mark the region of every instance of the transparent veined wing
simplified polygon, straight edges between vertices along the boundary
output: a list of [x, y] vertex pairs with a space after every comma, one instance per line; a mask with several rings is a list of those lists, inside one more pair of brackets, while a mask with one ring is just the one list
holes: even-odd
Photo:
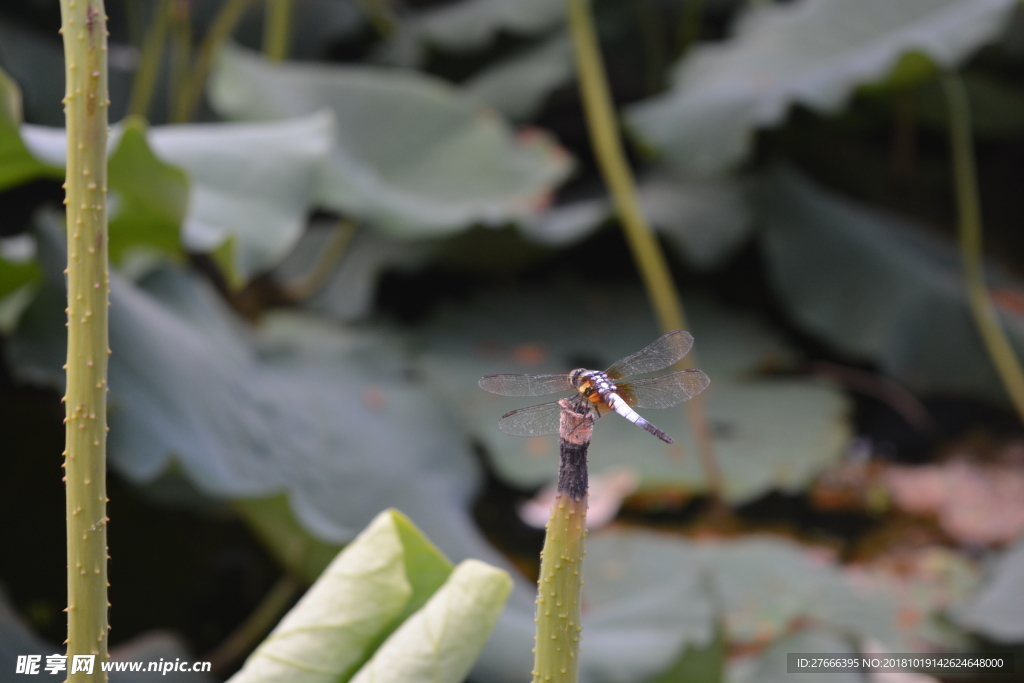
[[481, 388], [491, 393], [500, 395], [521, 397], [530, 396], [539, 396], [559, 392], [572, 390], [568, 374], [531, 375], [523, 374], [497, 374], [483, 376], [478, 383]]
[[[499, 429], [504, 433], [515, 436], [539, 436], [559, 433], [561, 407], [558, 401], [554, 401], [512, 411], [504, 415], [499, 421]], [[584, 408], [588, 410], [595, 421], [612, 410], [610, 407], [591, 403], [580, 395], [573, 399], [577, 410]]]
[[558, 433], [561, 409], [557, 401], [511, 411], [503, 416], [499, 421], [498, 426], [503, 433], [515, 436], [538, 436]]
[[710, 380], [705, 373], [696, 369], [688, 369], [656, 377], [639, 379], [617, 385], [617, 393], [631, 406], [643, 409], [662, 409], [674, 406], [699, 394], [710, 384]]
[[667, 368], [679, 361], [689, 351], [693, 343], [693, 338], [687, 331], [677, 330], [664, 335], [643, 349], [613, 364], [605, 373], [612, 379], [616, 379], [644, 373], [653, 372]]

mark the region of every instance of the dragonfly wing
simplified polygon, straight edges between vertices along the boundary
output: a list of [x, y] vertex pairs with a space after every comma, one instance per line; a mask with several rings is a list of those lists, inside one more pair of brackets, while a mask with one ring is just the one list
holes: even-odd
[[609, 378], [614, 379], [661, 370], [671, 366], [677, 362], [689, 351], [693, 343], [693, 337], [687, 331], [677, 330], [664, 335], [643, 349], [613, 364], [606, 372]]
[[661, 409], [674, 406], [699, 394], [710, 384], [710, 380], [706, 374], [696, 369], [689, 369], [651, 378], [645, 378], [617, 385], [617, 393], [631, 406], [644, 409]]
[[515, 436], [538, 436], [559, 433], [560, 409], [558, 402], [551, 402], [515, 410], [506, 414], [499, 420], [498, 426], [503, 433]]
[[539, 396], [559, 392], [572, 390], [568, 374], [529, 375], [525, 374], [497, 374], [483, 376], [478, 383], [481, 388], [491, 393], [507, 396], [523, 397], [528, 396]]

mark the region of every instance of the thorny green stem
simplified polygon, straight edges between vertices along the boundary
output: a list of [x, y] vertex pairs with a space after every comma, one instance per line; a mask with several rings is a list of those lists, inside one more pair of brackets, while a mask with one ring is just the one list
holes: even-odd
[[593, 419], [587, 410], [578, 413], [571, 399], [562, 399], [559, 438], [560, 458], [557, 494], [552, 506], [541, 557], [541, 569], [538, 583], [533, 678], [534, 683], [575, 683], [578, 678], [578, 656], [581, 638], [581, 609], [582, 567], [586, 526], [588, 475], [587, 470], [587, 453], [593, 429]]
[[225, 0], [204, 37], [195, 61], [176, 104], [172, 120], [177, 123], [183, 123], [191, 120], [200, 102], [204, 88], [218, 50], [230, 36], [239, 21], [253, 0]]
[[[590, 0], [566, 0], [584, 108], [591, 139], [600, 169], [612, 195], [614, 205], [652, 305], [664, 332], [687, 328], [685, 314], [663, 252], [643, 216], [634, 182], [621, 140], [590, 9]], [[701, 396], [697, 396], [686, 404], [698, 451], [712, 497], [720, 502], [723, 488], [721, 474], [715, 457], [711, 434]], [[691, 365], [696, 365], [696, 355], [692, 350], [688, 356]]]
[[266, 0], [262, 49], [265, 56], [274, 61], [281, 61], [287, 58], [291, 32], [292, 0]]
[[[66, 371], [66, 427], [65, 464], [68, 568], [68, 680], [72, 683], [106, 681], [99, 665], [107, 659], [108, 623], [105, 458], [108, 345], [107, 178], [106, 145], [108, 134], [108, 106], [106, 19], [103, 0], [60, 0], [66, 69], [65, 111], [67, 135], [66, 202], [67, 241], [68, 339]], [[73, 671], [71, 655], [95, 655], [94, 675]]]
[[131, 96], [128, 108], [129, 115], [147, 117], [155, 89], [162, 56], [166, 42], [170, 4], [170, 0], [160, 0], [155, 9], [151, 27], [146, 36], [142, 50], [138, 69], [134, 78]]
[[1022, 420], [1024, 420], [1024, 372], [1011, 344], [1002, 327], [987, 290], [984, 277], [982, 231], [982, 223], [973, 148], [970, 103], [962, 80], [957, 73], [949, 73], [943, 76], [943, 85], [949, 110], [950, 140], [953, 158], [953, 172], [959, 212], [959, 234], [961, 255], [970, 308], [988, 352], [1010, 398]]

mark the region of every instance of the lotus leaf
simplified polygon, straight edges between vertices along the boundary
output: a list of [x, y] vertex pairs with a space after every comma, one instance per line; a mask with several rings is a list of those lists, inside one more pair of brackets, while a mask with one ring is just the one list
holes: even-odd
[[909, 52], [921, 53], [941, 68], [955, 68], [980, 47], [997, 37], [1007, 24], [1009, 14], [1018, 3], [1013, 0], [808, 0], [790, 3], [763, 3], [740, 19], [731, 38], [721, 43], [698, 45], [675, 68], [670, 90], [632, 108], [629, 119], [641, 136], [678, 167], [699, 174], [717, 174], [739, 163], [749, 152], [756, 129], [780, 125], [794, 104], [829, 114], [842, 108], [858, 86], [884, 79]]
[[517, 136], [492, 110], [481, 107], [476, 99], [439, 80], [422, 74], [381, 67], [308, 65], [300, 63], [273, 63], [253, 53], [231, 47], [223, 50], [209, 85], [210, 100], [221, 114], [231, 119], [261, 120], [306, 115], [329, 107], [336, 115], [338, 135], [318, 197], [324, 207], [371, 221], [375, 226], [398, 236], [419, 237], [456, 232], [477, 223], [497, 224], [530, 217], [546, 205], [549, 193], [571, 171], [571, 159], [546, 133], [528, 130]]
[[[169, 246], [169, 225], [180, 219], [184, 178], [172, 165], [184, 170], [188, 175], [189, 194], [181, 240], [186, 248], [203, 253], [212, 252], [229, 237], [236, 238], [235, 267], [244, 279], [271, 266], [284, 257], [301, 235], [333, 136], [333, 119], [327, 111], [288, 121], [247, 124], [188, 124], [150, 128], [143, 141], [138, 123], [130, 121], [113, 129], [108, 145], [110, 156], [110, 185], [116, 197], [112, 202], [112, 239], [122, 238], [126, 246], [113, 250], [115, 257], [135, 243]], [[20, 131], [27, 147], [42, 163], [59, 167], [64, 166], [66, 139], [63, 129], [24, 125]]]
[[[776, 170], [763, 190], [764, 242], [769, 274], [786, 308], [799, 325], [849, 356], [873, 362], [920, 392], [965, 394], [992, 401], [1006, 401], [1004, 391], [986, 352], [969, 309], [959, 256], [953, 245], [897, 217], [861, 205], [820, 188], [792, 170]], [[1002, 322], [1019, 353], [1024, 352], [1024, 320], [1011, 305], [1021, 284], [990, 264], [987, 270], [990, 285], [1009, 305], [998, 306]]]

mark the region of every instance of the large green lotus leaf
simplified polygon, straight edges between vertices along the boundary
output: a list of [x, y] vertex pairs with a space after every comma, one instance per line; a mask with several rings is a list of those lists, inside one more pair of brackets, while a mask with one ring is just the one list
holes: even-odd
[[646, 681], [671, 666], [677, 654], [689, 646], [706, 647], [713, 643], [715, 617], [712, 597], [708, 593], [705, 579], [694, 563], [679, 563], [680, 557], [672, 543], [643, 543], [648, 537], [642, 534], [603, 532], [588, 534], [582, 573], [584, 578], [581, 651], [580, 656], [581, 676], [593, 681]]
[[[620, 600], [639, 586], [672, 585], [698, 580], [705, 603], [714, 604], [732, 644], [751, 644], [768, 642], [789, 633], [794, 624], [812, 622], [862, 637], [870, 637], [890, 648], [912, 648], [898, 651], [914, 651], [928, 643], [939, 644], [947, 641], [936, 623], [904, 620], [899, 602], [894, 599], [898, 589], [882, 583], [865, 582], [855, 573], [835, 564], [828, 553], [815, 552], [795, 542], [767, 536], [715, 541], [691, 541], [667, 534], [629, 529], [610, 528], [588, 535], [584, 592], [587, 602], [595, 611], [607, 600]], [[691, 609], [703, 613], [706, 621], [700, 644], [710, 642], [712, 610], [699, 602]], [[585, 611], [583, 621], [586, 639], [588, 615]]]
[[380, 647], [351, 680], [355, 683], [462, 683], [489, 635], [512, 589], [512, 580], [506, 572], [476, 560], [465, 560], [454, 569], [446, 582], [421, 609], [407, 619]]
[[569, 82], [575, 75], [571, 38], [565, 33], [559, 32], [539, 45], [489, 67], [477, 73], [463, 85], [467, 91], [514, 121], [527, 121], [535, 115], [551, 91]]
[[[601, 368], [653, 341], [658, 335], [646, 300], [636, 291], [564, 286], [541, 291], [492, 294], [465, 308], [448, 310], [425, 331], [421, 364], [429, 380], [462, 419], [467, 429], [487, 448], [501, 476], [522, 486], [535, 486], [554, 479], [557, 471], [557, 437], [510, 437], [498, 431], [497, 419], [507, 411], [559, 397], [516, 399], [491, 395], [477, 388], [476, 381], [483, 374], [564, 372], [578, 366]], [[849, 437], [846, 398], [832, 387], [806, 380], [754, 378], [755, 371], [765, 364], [785, 363], [791, 354], [778, 337], [753, 318], [728, 312], [704, 299], [693, 298], [686, 301], [701, 367], [712, 380], [705, 396], [728, 500], [735, 502], [749, 501], [770, 490], [800, 491], [815, 474], [838, 457]], [[640, 473], [643, 488], [679, 487], [699, 492], [705, 485], [683, 407], [646, 413], [647, 418], [674, 437], [680, 445], [669, 447], [616, 415], [599, 421], [590, 450], [591, 471], [597, 474], [626, 466]]]
[[1006, 643], [1024, 643], [1024, 540], [1020, 540], [1016, 545], [1005, 551], [991, 566], [986, 582], [972, 599], [960, 609], [953, 612], [958, 624], [995, 641]]
[[[919, 391], [966, 394], [995, 401], [1006, 401], [1004, 391], [988, 357], [970, 312], [958, 254], [952, 245], [907, 222], [823, 190], [790, 170], [779, 170], [772, 175], [763, 192], [763, 235], [769, 274], [782, 301], [797, 323], [841, 352], [870, 361]], [[1024, 317], [1005, 307], [999, 307], [1003, 325], [1019, 354], [1024, 352]], [[989, 283], [997, 291], [1017, 292], [1022, 286], [995, 268], [988, 267]]]
[[[779, 653], [792, 652], [854, 652], [836, 634], [880, 643], [891, 651], [914, 652], [952, 644], [947, 634], [933, 618], [906, 619], [906, 593], [918, 590], [916, 585], [867, 580], [859, 570], [839, 567], [827, 552], [815, 551], [791, 541], [769, 537], [750, 537], [734, 540], [692, 541], [668, 534], [613, 527], [589, 534], [583, 570], [583, 637], [580, 658], [580, 680], [590, 683], [638, 683], [656, 678], [679, 664], [679, 654], [686, 649], [701, 650], [711, 645], [719, 620], [730, 644], [753, 647], [774, 643], [760, 655], [731, 668], [729, 681], [759, 681], [757, 670], [776, 665]], [[529, 668], [532, 658], [521, 652], [533, 636], [532, 609], [510, 604], [474, 672], [476, 680], [513, 681]], [[786, 644], [794, 629], [811, 623], [818, 627], [799, 637]]]
[[[188, 175], [189, 193], [181, 240], [188, 249], [208, 254], [232, 236], [235, 240], [235, 268], [245, 278], [270, 267], [285, 256], [299, 238], [333, 139], [333, 118], [325, 111], [308, 116], [279, 122], [239, 124], [187, 124], [149, 128], [145, 142], [139, 139], [132, 123], [113, 128], [108, 147], [111, 151], [110, 189], [125, 196], [112, 207], [112, 230], [121, 228], [130, 240], [146, 243], [144, 226], [160, 225], [161, 245], [167, 240], [168, 223], [179, 216], [183, 178], [167, 164], [182, 168]], [[64, 166], [66, 138], [63, 129], [26, 125], [21, 130], [25, 143], [36, 158], [50, 165]], [[128, 135], [128, 147], [122, 151], [124, 135]]]
[[749, 151], [756, 129], [781, 124], [793, 104], [826, 113], [841, 109], [858, 86], [884, 79], [907, 53], [921, 53], [941, 68], [954, 68], [979, 47], [996, 37], [1006, 24], [1010, 12], [1018, 3], [1014, 0], [807, 0], [781, 4], [767, 3], [748, 13], [737, 25], [733, 37], [724, 42], [697, 46], [675, 67], [672, 87], [665, 93], [631, 108], [629, 119], [641, 136], [678, 167], [700, 174], [716, 174], [741, 161]]
[[246, 278], [271, 266], [285, 256], [300, 236], [333, 140], [334, 124], [330, 113], [322, 112], [286, 121], [244, 124], [191, 124], [153, 128], [149, 141], [159, 158], [186, 170], [194, 184], [183, 234], [185, 246], [208, 253], [232, 236], [236, 239], [236, 268]]
[[181, 225], [185, 218], [189, 195], [189, 178], [181, 169], [163, 162], [155, 156], [146, 138], [147, 130], [143, 119], [132, 119], [125, 122], [116, 148], [110, 156], [108, 168], [108, 183], [114, 194], [112, 200], [116, 208], [109, 222], [109, 258], [118, 263], [128, 248], [144, 245], [172, 254], [179, 252]]
[[[111, 274], [110, 455], [112, 464], [130, 480], [153, 481], [174, 462], [205, 493], [220, 498], [257, 498], [285, 492], [297, 519], [308, 532], [325, 541], [346, 542], [383, 507], [399, 504], [454, 558], [494, 556], [473, 527], [466, 508], [477, 484], [477, 470], [464, 439], [426, 392], [406, 378], [397, 340], [383, 332], [346, 330], [304, 314], [269, 315], [257, 329], [251, 329], [227, 311], [210, 286], [182, 269], [168, 267], [151, 272], [137, 287]], [[48, 237], [44, 251], [47, 280], [7, 346], [11, 369], [21, 378], [61, 385], [64, 350], [63, 256]]]
[[[235, 683], [288, 680], [294, 683], [331, 683], [348, 680], [357, 669], [372, 656], [378, 645], [408, 616], [420, 608], [441, 586], [451, 571], [451, 565], [405, 516], [393, 509], [380, 513], [324, 570], [312, 586], [247, 660], [243, 668], [231, 680]], [[414, 588], [413, 581], [429, 580]]]
[[[763, 536], [729, 541], [694, 542], [670, 535], [638, 530], [612, 528], [589, 534], [583, 570], [583, 624], [579, 679], [588, 683], [638, 683], [651, 680], [676, 664], [680, 653], [687, 647], [705, 648], [712, 642], [719, 618], [730, 643], [752, 646], [785, 638], [796, 625], [811, 623], [860, 639], [870, 638], [895, 651], [919, 651], [927, 645], [944, 644], [941, 632], [929, 623], [904, 624], [900, 603], [891, 587], [862, 581], [827, 558], [793, 542]], [[511, 606], [494, 634], [506, 636], [503, 642], [493, 637], [473, 674], [477, 680], [513, 681], [532, 662], [532, 657], [513, 658], [512, 651], [532, 636], [532, 609], [524, 614], [521, 606]]]
[[337, 115], [338, 137], [318, 197], [323, 206], [372, 221], [375, 225], [399, 236], [425, 236], [450, 233], [479, 222], [497, 224], [532, 216], [545, 204], [550, 191], [571, 171], [571, 158], [540, 130], [517, 135], [490, 110], [449, 84], [422, 74], [380, 67], [311, 65], [299, 63], [273, 63], [253, 53], [229, 47], [221, 52], [208, 89], [212, 105], [227, 118], [257, 120], [308, 114], [328, 107]]

